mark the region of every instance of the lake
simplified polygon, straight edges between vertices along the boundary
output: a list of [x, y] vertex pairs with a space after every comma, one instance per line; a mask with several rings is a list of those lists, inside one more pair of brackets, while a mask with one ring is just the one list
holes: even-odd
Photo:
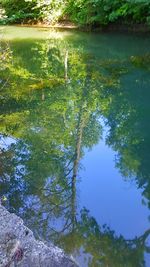
[[150, 116], [150, 36], [145, 34], [105, 33], [86, 33], [75, 30], [62, 30], [43, 28], [32, 28], [8, 26], [1, 27], [0, 32], [1, 39], [0, 46], [0, 184], [0, 198], [9, 211], [14, 212], [22, 218], [27, 226], [32, 229], [36, 237], [57, 245], [73, 256], [82, 267], [150, 267]]

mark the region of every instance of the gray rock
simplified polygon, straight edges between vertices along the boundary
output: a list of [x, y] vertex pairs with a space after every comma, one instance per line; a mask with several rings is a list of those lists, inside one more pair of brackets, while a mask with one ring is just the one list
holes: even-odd
[[23, 220], [14, 214], [9, 213], [4, 207], [0, 205], [0, 267], [57, 267], [61, 266], [62, 267], [78, 267], [77, 263], [75, 261], [65, 254], [63, 250], [53, 245], [49, 246], [45, 245], [43, 242], [36, 240], [31, 230], [24, 225]]

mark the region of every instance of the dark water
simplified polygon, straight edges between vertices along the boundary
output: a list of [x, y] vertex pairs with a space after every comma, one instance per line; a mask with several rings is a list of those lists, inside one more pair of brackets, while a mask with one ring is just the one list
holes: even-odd
[[67, 31], [60, 32], [43, 29], [5, 27], [1, 29], [0, 100], [0, 196], [8, 199], [4, 203], [7, 208], [21, 216], [37, 237], [54, 243], [76, 258], [82, 267], [95, 267], [99, 266], [110, 267], [150, 267], [150, 219], [149, 215], [150, 201], [150, 37], [137, 35], [111, 34], [90, 34]]

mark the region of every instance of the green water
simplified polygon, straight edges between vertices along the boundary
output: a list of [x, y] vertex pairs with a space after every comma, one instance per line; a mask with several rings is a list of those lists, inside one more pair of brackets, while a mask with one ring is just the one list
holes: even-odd
[[54, 243], [73, 256], [82, 267], [150, 267], [150, 219], [149, 215], [150, 199], [150, 36], [108, 33], [95, 34], [72, 31], [61, 31], [36, 28], [0, 27], [1, 44], [0, 55], [1, 62], [0, 69], [0, 196], [8, 199], [3, 203], [8, 209], [22, 217], [27, 225], [32, 229], [36, 237]]

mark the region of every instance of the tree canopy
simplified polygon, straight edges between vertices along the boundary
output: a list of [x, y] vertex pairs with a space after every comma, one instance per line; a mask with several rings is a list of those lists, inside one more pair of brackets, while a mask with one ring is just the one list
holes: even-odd
[[110, 23], [121, 23], [130, 25], [134, 23], [139, 23], [150, 24], [150, 1], [148, 0], [96, 0], [79, 0], [75, 1], [71, 0], [13, 0], [1, 0], [1, 13], [0, 17], [1, 19], [1, 23], [12, 23], [35, 22], [39, 21], [43, 22], [52, 23], [58, 20], [69, 20], [74, 22], [79, 25], [95, 26], [102, 25], [106, 25]]

